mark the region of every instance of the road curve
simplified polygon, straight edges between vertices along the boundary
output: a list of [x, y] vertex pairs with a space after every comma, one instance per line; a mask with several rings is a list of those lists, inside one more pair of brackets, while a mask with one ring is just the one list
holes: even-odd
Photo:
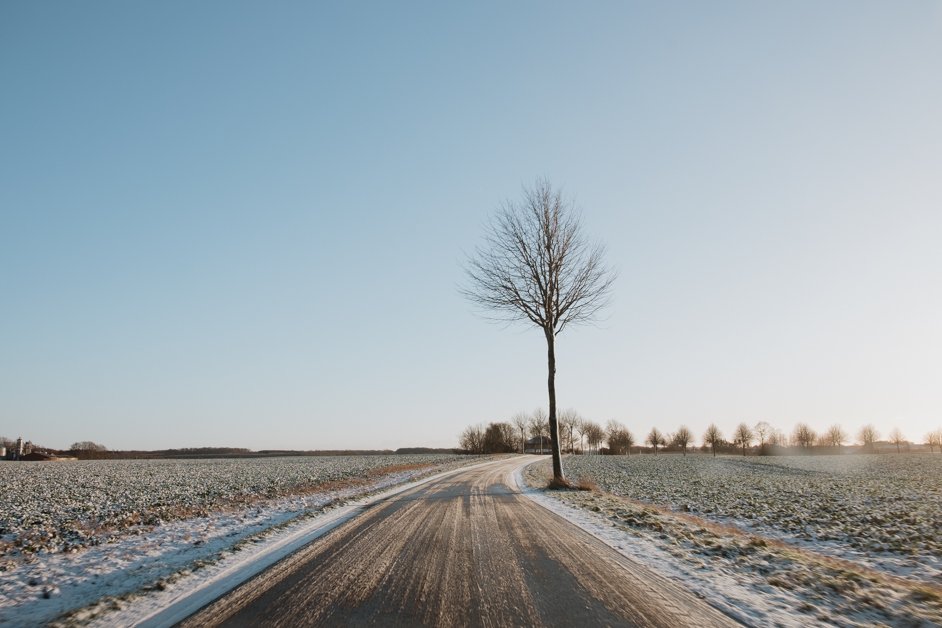
[[728, 626], [736, 623], [683, 589], [626, 558], [588, 534], [519, 494], [508, 475], [522, 463], [518, 456], [448, 476], [376, 503], [360, 516], [330, 532], [180, 623], [184, 626], [404, 625], [409, 626], [591, 626], [614, 625], [659, 626]]

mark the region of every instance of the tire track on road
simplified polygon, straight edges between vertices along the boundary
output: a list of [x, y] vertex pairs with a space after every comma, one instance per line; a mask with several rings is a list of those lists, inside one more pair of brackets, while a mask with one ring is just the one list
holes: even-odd
[[581, 625], [698, 626], [732, 626], [737, 623], [688, 592], [621, 555], [587, 533], [521, 495], [507, 478], [521, 463], [520, 458], [511, 458], [449, 476], [374, 504], [359, 517], [339, 527], [185, 620], [183, 626], [410, 625], [432, 626]]

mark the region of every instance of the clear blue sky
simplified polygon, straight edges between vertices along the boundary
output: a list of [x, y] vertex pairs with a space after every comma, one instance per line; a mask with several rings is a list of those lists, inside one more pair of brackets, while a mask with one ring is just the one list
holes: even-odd
[[568, 329], [559, 338], [558, 402], [600, 422], [616, 417], [638, 432], [687, 424], [699, 435], [711, 420], [729, 433], [738, 422], [766, 420], [789, 432], [797, 420], [821, 430], [838, 421], [851, 432], [867, 421], [918, 440], [942, 424], [942, 8], [940, 2], [854, 2], [602, 3], [457, 3], [2, 2], [0, 21], [0, 434], [60, 447], [89, 438], [115, 449], [215, 445], [297, 448], [452, 446], [464, 426], [545, 405], [544, 339], [535, 328], [502, 329], [479, 319], [457, 292], [463, 262], [495, 207], [543, 175], [577, 199], [589, 234], [604, 241], [619, 276], [608, 317], [596, 326]]

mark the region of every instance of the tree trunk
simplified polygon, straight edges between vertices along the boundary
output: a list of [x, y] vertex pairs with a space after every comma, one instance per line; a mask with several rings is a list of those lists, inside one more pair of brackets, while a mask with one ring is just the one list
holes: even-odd
[[552, 454], [553, 472], [554, 480], [565, 481], [561, 460], [560, 442], [557, 419], [555, 381], [556, 364], [555, 355], [555, 336], [551, 328], [545, 331], [548, 350], [548, 386], [549, 408], [549, 422]]

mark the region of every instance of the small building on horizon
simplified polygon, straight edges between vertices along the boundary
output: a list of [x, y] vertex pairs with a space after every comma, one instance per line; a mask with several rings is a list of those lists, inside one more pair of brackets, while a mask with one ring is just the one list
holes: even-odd
[[524, 452], [530, 454], [550, 454], [552, 450], [551, 447], [551, 438], [544, 436], [536, 436], [526, 440], [525, 445]]

